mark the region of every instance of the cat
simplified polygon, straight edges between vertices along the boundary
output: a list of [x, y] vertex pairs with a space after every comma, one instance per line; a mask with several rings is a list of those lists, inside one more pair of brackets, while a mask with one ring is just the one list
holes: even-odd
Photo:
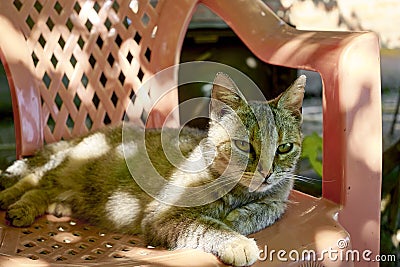
[[[213, 253], [224, 263], [236, 266], [249, 266], [258, 259], [259, 249], [255, 240], [245, 237], [272, 224], [282, 216], [286, 209], [289, 193], [294, 184], [293, 172], [301, 151], [302, 136], [301, 131], [302, 116], [301, 112], [306, 76], [301, 76], [277, 98], [270, 101], [246, 101], [239, 89], [230, 77], [223, 73], [218, 73], [215, 78], [211, 94], [210, 111], [210, 123], [208, 131], [185, 127], [181, 129], [145, 129], [135, 126], [109, 127], [82, 137], [45, 145], [33, 157], [17, 160], [1, 174], [0, 183], [4, 190], [0, 192], [0, 208], [7, 210], [6, 218], [11, 225], [18, 227], [30, 226], [38, 216], [49, 213], [59, 216], [71, 216], [112, 231], [131, 234], [142, 234], [151, 246], [162, 246], [170, 249], [191, 248]], [[154, 172], [167, 180], [162, 186], [151, 180]], [[166, 155], [162, 150], [165, 146], [179, 149]], [[203, 186], [201, 191], [189, 191], [197, 186]], [[153, 190], [150, 195], [140, 184]], [[141, 137], [145, 142], [138, 142]]]

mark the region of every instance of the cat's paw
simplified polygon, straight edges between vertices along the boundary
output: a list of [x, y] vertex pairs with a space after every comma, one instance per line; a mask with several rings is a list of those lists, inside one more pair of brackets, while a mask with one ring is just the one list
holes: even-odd
[[250, 239], [243, 236], [236, 238], [222, 244], [221, 248], [218, 254], [219, 258], [225, 263], [235, 266], [247, 266], [251, 265], [256, 262], [259, 256], [260, 251], [254, 239]]
[[72, 211], [70, 206], [66, 204], [62, 203], [54, 203], [50, 204], [47, 210], [47, 214], [51, 214], [59, 218], [64, 216], [68, 217], [72, 215]]
[[29, 206], [20, 204], [19, 203], [15, 203], [9, 207], [6, 213], [6, 219], [10, 224], [10, 225], [18, 227], [26, 227], [32, 225], [35, 220], [36, 215], [35, 217], [34, 213]]
[[11, 188], [8, 189], [6, 189], [0, 192], [0, 209], [5, 210], [12, 204], [18, 200], [18, 195], [17, 197]]

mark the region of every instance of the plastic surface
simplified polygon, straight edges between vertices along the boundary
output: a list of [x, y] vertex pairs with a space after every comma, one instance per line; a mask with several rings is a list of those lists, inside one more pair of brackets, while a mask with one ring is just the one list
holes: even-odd
[[[323, 87], [323, 197], [340, 204], [342, 208], [338, 215], [339, 222], [351, 233], [353, 247], [360, 251], [371, 250], [375, 255], [379, 254], [380, 200], [382, 153], [380, 66], [379, 41], [377, 35], [371, 32], [334, 32], [300, 31], [285, 24], [260, 1], [250, 5], [245, 1], [222, 1], [202, 0], [208, 6], [224, 19], [255, 55], [266, 62], [273, 64], [316, 71], [322, 75]], [[372, 267], [377, 262], [369, 262]], [[243, 21], [243, 17], [252, 18]]]
[[[5, 67], [12, 92], [18, 156], [30, 155], [45, 142], [50, 142], [82, 134], [109, 124], [119, 123], [131, 98], [143, 82], [154, 73], [178, 62], [180, 49], [190, 17], [198, 3], [203, 3], [224, 19], [256, 56], [268, 63], [317, 71], [321, 74], [323, 82], [323, 138], [324, 142], [323, 169], [323, 199], [317, 200], [302, 194], [297, 195], [298, 202], [305, 207], [314, 203], [332, 203], [330, 211], [309, 207], [313, 212], [305, 212], [303, 218], [291, 221], [286, 217], [271, 227], [261, 232], [260, 237], [275, 237], [274, 242], [290, 242], [303, 244], [332, 244], [348, 230], [350, 235], [349, 244], [358, 251], [371, 250], [373, 255], [379, 254], [380, 191], [381, 181], [381, 128], [379, 44], [377, 36], [369, 32], [327, 32], [299, 31], [285, 24], [260, 1], [224, 0], [181, 0], [178, 5], [173, 1], [47, 1], [45, 5], [40, 1], [7, 0], [0, 2], [0, 55]], [[178, 104], [176, 90], [161, 101], [149, 116], [148, 127], [155, 127], [164, 123], [165, 115]], [[145, 97], [135, 99], [133, 112], [129, 112], [130, 120], [142, 123], [147, 113], [149, 105], [160, 92], [146, 92]], [[337, 229], [338, 236], [312, 233], [297, 226], [307, 218], [314, 219], [312, 227], [321, 233], [323, 228]], [[279, 227], [294, 229], [288, 241]], [[294, 214], [301, 209], [292, 205], [287, 214]], [[355, 262], [361, 265], [378, 266], [377, 262]], [[179, 118], [175, 113], [171, 125], [177, 125]], [[11, 250], [4, 253], [4, 241], [1, 253], [12, 255], [17, 251]], [[331, 219], [335, 213], [343, 228]], [[2, 233], [9, 231], [4, 225]], [[318, 245], [319, 251], [325, 247]]]
[[[101, 266], [140, 266], [148, 264], [152, 266], [197, 266], [201, 267], [214, 266], [225, 266], [213, 255], [196, 250], [187, 250], [167, 251], [161, 248], [147, 247], [139, 237], [107, 232], [101, 229], [79, 222], [68, 217], [58, 218], [50, 215], [44, 216], [36, 221], [30, 228], [19, 228], [7, 227], [4, 223], [4, 212], [0, 212], [0, 235], [2, 242], [0, 261], [0, 266], [23, 266], [28, 263], [32, 266], [66, 266], [67, 264], [89, 266], [101, 263]], [[277, 252], [284, 249], [288, 254], [281, 256], [289, 259], [289, 252], [294, 258], [296, 250], [300, 256], [303, 250], [314, 251], [317, 262], [326, 266], [352, 266], [351, 262], [346, 263], [330, 261], [326, 254], [324, 261], [317, 261], [323, 258], [320, 253], [323, 249], [330, 248], [345, 252], [352, 247], [350, 243], [343, 249], [337, 249], [337, 240], [349, 240], [348, 234], [333, 218], [337, 208], [335, 204], [323, 199], [316, 199], [294, 191], [290, 197], [291, 201], [288, 210], [279, 222], [266, 229], [250, 236], [257, 240], [259, 248], [263, 250], [260, 254], [260, 260], [253, 266], [286, 266], [290, 263], [294, 266], [302, 266], [300, 261], [296, 262], [279, 260]], [[303, 234], [299, 237], [299, 232]]]
[[[30, 154], [43, 144], [43, 134], [41, 121], [40, 98], [35, 78], [33, 74], [33, 70], [28, 62], [25, 63], [26, 58], [29, 56], [26, 47], [25, 40], [12, 23], [4, 17], [0, 15], [0, 29], [6, 29], [7, 33], [0, 35], [0, 59], [2, 60], [7, 76], [12, 97], [16, 143], [17, 156]], [[15, 74], [19, 76], [14, 78]], [[2, 4], [0, 2], [0, 9]]]
[[[182, 26], [190, 14], [184, 15], [183, 11], [189, 9], [182, 3], [181, 7], [170, 6], [165, 12], [164, 2], [134, 1], [102, 1], [95, 2], [81, 1], [52, 1], [48, 2], [9, 0], [0, 3], [2, 37], [0, 44], [0, 49], [12, 90], [17, 134], [17, 156], [30, 155], [43, 144], [81, 135], [109, 124], [114, 125], [121, 122], [131, 101], [147, 78], [160, 70], [178, 63]], [[177, 90], [169, 94], [153, 107], [153, 112], [148, 119], [147, 115], [160, 94], [155, 88], [150, 92], [141, 93], [142, 99], [134, 103], [132, 108], [135, 112], [128, 114], [129, 119], [143, 124], [146, 118], [148, 127], [156, 127], [165, 121], [162, 115], [171, 112], [178, 103]], [[174, 112], [173, 120], [169, 124], [177, 126], [179, 122], [178, 113]], [[169, 12], [183, 13], [174, 20], [169, 19]], [[169, 33], [167, 29], [178, 29]]]

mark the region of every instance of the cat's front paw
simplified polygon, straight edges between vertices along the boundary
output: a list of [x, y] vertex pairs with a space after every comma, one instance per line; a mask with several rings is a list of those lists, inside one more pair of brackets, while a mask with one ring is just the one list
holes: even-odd
[[29, 226], [33, 224], [35, 220], [35, 217], [29, 206], [17, 203], [12, 205], [8, 208], [8, 209], [6, 213], [6, 220], [12, 225], [18, 227], [25, 227]]
[[235, 266], [248, 266], [256, 262], [259, 256], [260, 251], [254, 239], [250, 239], [243, 236], [230, 240], [222, 245], [220, 250], [218, 254], [219, 258], [225, 263]]
[[224, 224], [225, 223], [229, 226], [234, 228], [234, 230], [236, 230], [234, 226], [237, 221], [240, 221], [241, 217], [241, 212], [237, 209], [235, 209], [228, 214], [224, 220]]

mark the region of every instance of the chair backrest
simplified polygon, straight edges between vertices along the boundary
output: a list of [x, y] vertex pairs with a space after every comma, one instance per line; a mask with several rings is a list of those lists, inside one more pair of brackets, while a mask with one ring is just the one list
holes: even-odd
[[[18, 156], [29, 155], [44, 143], [77, 135], [111, 124], [119, 123], [131, 98], [146, 78], [165, 68], [178, 63], [181, 44], [189, 21], [196, 5], [202, 3], [223, 18], [255, 55], [267, 63], [316, 71], [322, 75], [323, 88], [323, 197], [342, 206], [337, 218], [351, 234], [354, 248], [362, 251], [367, 249], [379, 255], [380, 184], [381, 180], [381, 133], [379, 42], [375, 34], [364, 32], [331, 32], [299, 31], [285, 24], [260, 0], [251, 1], [229, 0], [187, 0], [182, 1], [152, 0], [77, 1], [61, 0], [2, 0], [0, 4], [0, 56], [5, 65], [13, 98]], [[160, 104], [152, 119], [150, 114], [150, 126], [159, 126], [164, 120], [163, 114], [168, 114], [177, 104], [177, 94], [175, 90]], [[145, 107], [140, 99], [134, 103], [137, 111], [132, 119], [140, 121]], [[179, 120], [176, 114], [175, 123]]]
[[[2, 43], [0, 53], [8, 71], [13, 94], [15, 121], [17, 132], [17, 155], [22, 156], [31, 154], [45, 142], [52, 142], [83, 134], [109, 124], [114, 125], [121, 122], [128, 105], [146, 79], [165, 68], [178, 63], [181, 44], [185, 31], [187, 18], [190, 14], [186, 14], [187, 4], [177, 5], [166, 4], [166, 0], [102, 1], [70, 1], [66, 0], [42, 1], [30, 1], [17, 0], [1, 2]], [[148, 126], [159, 126], [163, 121], [161, 114], [170, 112], [177, 104], [177, 91], [168, 94], [157, 106], [148, 121]], [[143, 121], [143, 114], [149, 112], [148, 106], [143, 106], [147, 101], [135, 101], [134, 112], [129, 114], [132, 120]], [[157, 95], [153, 90], [147, 94], [150, 101]], [[179, 121], [178, 115], [175, 111], [176, 126]], [[178, 14], [173, 17], [167, 14]], [[17, 48], [20, 43], [26, 44]]]

